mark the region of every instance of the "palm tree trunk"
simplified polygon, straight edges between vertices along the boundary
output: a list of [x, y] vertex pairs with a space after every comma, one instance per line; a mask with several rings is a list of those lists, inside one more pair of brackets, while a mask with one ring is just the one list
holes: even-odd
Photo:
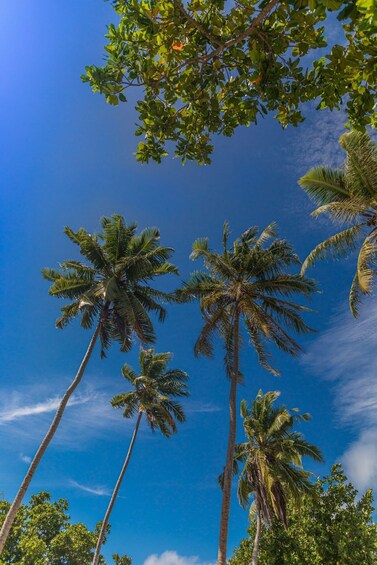
[[227, 548], [228, 528], [230, 508], [234, 453], [236, 436], [236, 423], [237, 419], [236, 410], [236, 403], [237, 383], [239, 371], [239, 311], [236, 309], [234, 321], [234, 363], [230, 389], [229, 407], [230, 420], [227, 453], [224, 474], [224, 478], [222, 504], [218, 553], [218, 565], [226, 565], [227, 559]]
[[261, 519], [259, 510], [257, 508], [257, 518], [256, 531], [252, 556], [252, 565], [258, 565], [258, 558], [259, 550], [261, 535]]
[[47, 448], [54, 436], [57, 430], [67, 404], [71, 396], [79, 384], [82, 378], [89, 360], [94, 348], [99, 334], [100, 326], [98, 325], [90, 341], [89, 345], [75, 377], [71, 384], [66, 391], [60, 403], [53, 420], [32, 461], [14, 500], [10, 508], [0, 531], [0, 555], [3, 550], [18, 510], [21, 505], [30, 483]]
[[106, 531], [110, 516], [120, 488], [123, 479], [130, 460], [136, 438], [143, 413], [139, 411], [139, 413], [129, 447], [125, 460], [113, 492], [107, 509], [105, 515], [98, 538], [95, 553], [93, 558], [92, 565], [98, 565], [100, 556], [101, 549], [105, 532]]

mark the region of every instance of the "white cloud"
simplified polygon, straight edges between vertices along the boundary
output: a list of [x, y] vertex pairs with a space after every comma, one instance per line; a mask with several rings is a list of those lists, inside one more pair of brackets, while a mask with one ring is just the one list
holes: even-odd
[[344, 454], [341, 459], [348, 478], [362, 491], [368, 488], [377, 488], [377, 428], [363, 431], [358, 440], [352, 443]]
[[73, 487], [88, 493], [91, 494], [98, 496], [104, 496], [108, 497], [111, 494], [109, 489], [105, 487], [101, 486], [91, 486], [83, 485], [73, 480], [71, 480], [69, 484]]
[[342, 425], [346, 425], [357, 431], [358, 439], [351, 444], [341, 458], [349, 477], [358, 489], [363, 490], [369, 487], [377, 487], [377, 364], [376, 360], [377, 342], [377, 304], [368, 299], [359, 319], [355, 320], [347, 308], [332, 319], [328, 328], [313, 342], [304, 361], [318, 374], [334, 382], [335, 408], [338, 420]]
[[[211, 565], [210, 563], [200, 561], [199, 556], [194, 556], [188, 557], [180, 556], [174, 551], [166, 551], [160, 555], [155, 554], [151, 555], [145, 560], [143, 565]], [[214, 562], [212, 565], [215, 565]]]
[[21, 453], [20, 456], [20, 460], [26, 464], [30, 464], [32, 460], [30, 456], [25, 455]]

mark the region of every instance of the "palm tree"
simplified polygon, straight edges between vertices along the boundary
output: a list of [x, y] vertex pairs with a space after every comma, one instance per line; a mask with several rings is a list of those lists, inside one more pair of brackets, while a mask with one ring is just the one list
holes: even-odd
[[170, 297], [166, 294], [152, 288], [148, 285], [155, 277], [171, 273], [177, 273], [177, 268], [167, 261], [174, 250], [159, 245], [160, 234], [156, 228], [146, 229], [137, 235], [137, 224], [126, 224], [121, 216], [115, 215], [110, 218], [105, 217], [101, 220], [102, 234], [92, 235], [82, 228], [75, 232], [67, 226], [65, 232], [72, 242], [79, 246], [80, 252], [87, 262], [72, 260], [61, 263], [59, 270], [43, 268], [43, 277], [52, 282], [48, 294], [71, 301], [61, 308], [62, 315], [56, 322], [57, 328], [63, 328], [76, 317], [80, 317], [81, 326], [85, 329], [94, 329], [89, 345], [74, 379], [63, 396], [51, 425], [30, 465], [1, 529], [0, 536], [0, 555], [3, 549], [16, 514], [40, 461], [57, 429], [69, 399], [79, 384], [99, 336], [102, 358], [113, 339], [120, 343], [122, 352], [131, 349], [133, 336], [137, 337], [143, 344], [153, 342], [155, 338], [152, 324], [149, 313], [156, 313], [161, 321], [165, 318], [165, 309], [160, 303]]
[[131, 383], [133, 389], [126, 393], [120, 394], [113, 398], [112, 403], [114, 407], [124, 409], [123, 416], [127, 418], [137, 417], [134, 430], [127, 454], [103, 520], [92, 565], [98, 565], [103, 538], [106, 531], [110, 516], [124, 476], [129, 463], [141, 420], [144, 414], [148, 425], [153, 430], [158, 430], [166, 437], [170, 437], [177, 429], [175, 420], [185, 422], [185, 416], [181, 404], [175, 401], [174, 397], [188, 397], [187, 381], [188, 375], [179, 369], [166, 369], [172, 357], [172, 353], [163, 353], [155, 354], [154, 349], [140, 350], [139, 360], [140, 364], [140, 372], [139, 376], [129, 365], [124, 365], [122, 369], [123, 376]]
[[223, 250], [220, 254], [211, 250], [205, 237], [194, 242], [191, 259], [203, 258], [207, 272], [195, 272], [181, 290], [177, 291], [177, 299], [184, 301], [199, 299], [204, 324], [194, 349], [196, 355], [213, 356], [213, 340], [216, 334], [223, 339], [225, 347], [225, 368], [230, 381], [230, 392], [229, 403], [230, 419], [221, 514], [218, 559], [219, 565], [226, 565], [226, 553], [231, 492], [232, 470], [236, 432], [236, 399], [237, 385], [242, 377], [239, 365], [239, 352], [242, 339], [241, 322], [262, 366], [273, 374], [280, 374], [270, 365], [270, 355], [267, 348], [268, 343], [273, 343], [280, 349], [295, 356], [302, 350], [299, 345], [288, 333], [289, 329], [299, 334], [311, 331], [302, 318], [302, 313], [310, 309], [292, 301], [291, 297], [296, 294], [308, 297], [315, 289], [314, 282], [300, 275], [286, 273], [289, 267], [300, 263], [290, 244], [284, 240], [277, 239], [277, 226], [273, 223], [260, 233], [256, 226], [248, 229], [228, 248], [229, 227], [225, 223], [223, 231]]
[[307, 456], [319, 462], [324, 462], [320, 449], [306, 441], [301, 433], [292, 429], [297, 422], [311, 420], [308, 414], [298, 414], [297, 409], [289, 410], [284, 406], [272, 406], [281, 393], [276, 391], [264, 394], [260, 390], [250, 409], [244, 399], [241, 403], [241, 415], [244, 420], [243, 424], [247, 441], [235, 446], [234, 473], [238, 473], [238, 462], [244, 463], [238, 485], [238, 496], [241, 504], [245, 509], [253, 496], [254, 502], [249, 512], [256, 514], [256, 532], [252, 557], [252, 565], [257, 565], [262, 523], [270, 527], [275, 520], [281, 521], [286, 528], [288, 524], [287, 503], [290, 498], [299, 503], [301, 496], [314, 490], [314, 486], [310, 479], [311, 473], [303, 469], [302, 460], [303, 456]]
[[351, 132], [341, 136], [339, 142], [341, 147], [346, 153], [346, 159], [341, 169], [336, 169], [324, 166], [314, 167], [298, 181], [301, 186], [314, 201], [318, 207], [311, 215], [317, 217], [321, 214], [327, 214], [333, 222], [346, 224], [347, 227], [316, 246], [306, 259], [302, 267], [302, 273], [319, 259], [329, 257], [334, 258], [343, 257], [358, 249], [357, 265], [349, 295], [349, 304], [353, 316], [357, 317], [361, 295], [368, 295], [372, 292], [373, 284], [376, 274], [377, 236], [377, 145], [367, 133]]

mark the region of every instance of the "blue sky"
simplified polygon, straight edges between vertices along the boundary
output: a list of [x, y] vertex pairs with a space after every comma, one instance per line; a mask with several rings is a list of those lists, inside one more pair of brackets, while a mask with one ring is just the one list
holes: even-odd
[[[143, 226], [157, 225], [161, 230], [163, 243], [176, 248], [174, 259], [182, 276], [167, 283], [173, 289], [195, 266], [187, 259], [193, 239], [207, 234], [213, 247], [220, 245], [222, 223], [227, 218], [235, 237], [250, 224], [264, 226], [277, 219], [281, 235], [291, 240], [302, 258], [331, 230], [328, 224], [308, 218], [312, 205], [297, 186], [297, 180], [312, 164], [341, 162], [336, 140], [342, 131], [343, 115], [307, 112], [307, 121], [297, 129], [283, 130], [271, 119], [239, 132], [231, 139], [218, 139], [212, 165], [204, 168], [167, 158], [162, 165], [138, 165], [133, 156], [136, 140], [133, 135], [135, 117], [132, 104], [115, 109], [79, 81], [85, 65], [101, 62], [105, 25], [114, 19], [109, 3], [84, 0], [60, 3], [24, 0], [0, 4], [1, 35], [1, 193], [1, 295], [0, 470], [0, 491], [7, 500], [13, 497], [31, 458], [51, 419], [57, 401], [76, 370], [91, 335], [74, 325], [61, 332], [53, 327], [60, 303], [47, 295], [47, 284], [40, 276], [40, 268], [77, 255], [63, 232], [64, 225], [96, 231], [101, 215], [119, 213]], [[221, 350], [214, 360], [195, 360], [191, 349], [201, 324], [197, 306], [170, 307], [166, 324], [157, 326], [157, 349], [174, 352], [174, 365], [190, 373], [191, 399], [186, 403], [187, 422], [169, 442], [142, 429], [122, 491], [112, 516], [112, 533], [105, 550], [106, 557], [115, 552], [131, 554], [135, 565], [199, 565], [215, 562], [220, 502], [216, 478], [223, 465], [226, 444], [228, 383], [223, 374]], [[320, 282], [321, 291], [312, 303], [317, 312], [308, 319], [320, 332], [301, 341], [308, 353], [298, 362], [276, 353], [275, 359], [284, 376], [274, 379], [259, 367], [251, 350], [241, 352], [245, 381], [238, 398], [252, 399], [259, 388], [282, 390], [282, 402], [310, 412], [314, 421], [303, 428], [307, 438], [322, 447], [327, 464], [310, 466], [315, 473], [325, 473], [336, 459], [343, 461], [350, 476], [361, 489], [377, 485], [377, 394], [374, 339], [377, 317], [377, 307], [370, 301], [356, 323], [347, 310], [347, 296], [353, 265], [351, 260], [317, 267], [312, 273]], [[132, 426], [109, 406], [108, 399], [125, 388], [119, 372], [124, 361], [137, 366], [137, 347], [126, 356], [113, 347], [107, 359], [101, 362], [97, 351], [89, 365], [85, 379], [32, 483], [31, 493], [46, 488], [55, 497], [68, 497], [72, 518], [93, 527], [102, 517], [125, 454]], [[244, 536], [248, 515], [238, 507], [234, 496], [229, 537], [230, 550]]]

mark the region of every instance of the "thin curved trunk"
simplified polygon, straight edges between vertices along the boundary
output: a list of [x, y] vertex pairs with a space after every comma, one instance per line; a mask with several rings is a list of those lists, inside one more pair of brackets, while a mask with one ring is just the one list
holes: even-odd
[[98, 337], [100, 327], [98, 325], [90, 341], [89, 345], [75, 377], [71, 384], [66, 391], [59, 405], [52, 422], [33, 459], [14, 500], [10, 508], [0, 531], [0, 555], [3, 550], [18, 510], [21, 505], [30, 483], [47, 448], [54, 436], [57, 430], [67, 404], [71, 396], [79, 384], [82, 378]]
[[261, 521], [260, 512], [257, 508], [257, 518], [256, 531], [252, 556], [252, 565], [258, 565], [258, 561], [259, 549], [261, 537]]
[[109, 520], [114, 504], [118, 495], [121, 484], [123, 479], [131, 457], [134, 445], [143, 413], [140, 412], [137, 419], [127, 454], [122, 468], [113, 492], [107, 509], [105, 515], [98, 538], [95, 553], [93, 558], [92, 565], [98, 565], [104, 536]]
[[224, 474], [223, 492], [221, 514], [218, 554], [218, 565], [226, 565], [227, 559], [227, 548], [228, 528], [230, 508], [233, 468], [233, 463], [236, 435], [236, 424], [237, 420], [236, 409], [236, 403], [237, 383], [239, 371], [239, 319], [240, 315], [237, 308], [235, 315], [234, 324], [234, 362], [233, 371], [230, 389], [229, 407], [230, 420], [227, 453]]

